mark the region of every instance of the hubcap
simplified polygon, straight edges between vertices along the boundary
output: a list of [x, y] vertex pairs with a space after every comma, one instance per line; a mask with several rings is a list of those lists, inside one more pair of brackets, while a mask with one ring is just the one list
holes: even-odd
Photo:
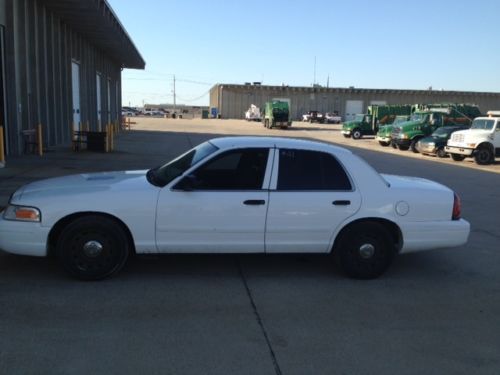
[[372, 258], [375, 252], [375, 247], [371, 244], [363, 244], [359, 249], [359, 253], [362, 258], [365, 259], [367, 259]]
[[103, 248], [103, 246], [100, 242], [92, 240], [84, 244], [83, 249], [84, 254], [89, 257], [95, 257], [99, 256], [102, 252]]

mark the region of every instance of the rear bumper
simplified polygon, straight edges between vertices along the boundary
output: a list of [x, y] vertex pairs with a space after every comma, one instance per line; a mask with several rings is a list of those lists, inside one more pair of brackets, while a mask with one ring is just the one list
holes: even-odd
[[473, 154], [474, 150], [474, 149], [469, 148], [465, 148], [453, 146], [446, 146], [445, 149], [446, 152], [452, 154], [458, 154], [467, 156], [471, 156]]
[[403, 246], [401, 250], [402, 253], [412, 252], [442, 248], [448, 248], [461, 246], [467, 243], [470, 231], [470, 223], [463, 219], [458, 220], [405, 223], [400, 226], [403, 234]]
[[438, 149], [434, 146], [423, 145], [419, 143], [417, 143], [416, 147], [419, 152], [425, 154], [435, 154], [437, 150]]

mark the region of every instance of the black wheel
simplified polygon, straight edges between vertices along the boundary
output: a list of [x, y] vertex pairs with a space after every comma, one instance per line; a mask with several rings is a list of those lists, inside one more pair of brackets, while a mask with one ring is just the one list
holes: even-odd
[[383, 274], [391, 264], [396, 253], [394, 244], [391, 236], [387, 229], [381, 224], [374, 222], [365, 222], [363, 223], [355, 224], [347, 228], [341, 233], [334, 250], [334, 255], [343, 272], [352, 278], [361, 279], [370, 279], [375, 278]]
[[354, 129], [352, 132], [352, 138], [358, 140], [356, 139], [360, 139], [362, 136], [362, 132], [358, 129]]
[[417, 148], [417, 144], [419, 140], [420, 139], [413, 139], [410, 144], [410, 148], [413, 153], [419, 153], [418, 149]]
[[379, 143], [381, 146], [386, 147], [390, 145], [390, 142], [379, 141]]
[[437, 149], [436, 154], [439, 158], [444, 158], [448, 155], [447, 154], [444, 149], [444, 147], [441, 147]]
[[403, 151], [407, 151], [409, 148], [409, 146], [401, 145], [399, 145], [397, 146], [399, 150]]
[[57, 253], [63, 266], [72, 276], [84, 280], [98, 280], [106, 278], [119, 271], [125, 264], [128, 258], [130, 251], [130, 245], [127, 235], [120, 225], [110, 218], [96, 215], [89, 215], [77, 219], [70, 223], [63, 231], [57, 243]]
[[344, 134], [342, 135], [346, 138], [350, 138], [352, 136], [348, 134]]
[[464, 155], [456, 154], [451, 154], [451, 158], [455, 161], [462, 161], [466, 158], [465, 157]]
[[489, 148], [485, 147], [481, 147], [475, 151], [474, 158], [476, 163], [480, 165], [486, 165], [491, 163], [494, 159], [494, 158], [493, 154]]
[[392, 148], [397, 149], [397, 147], [398, 147], [396, 143], [392, 142], [391, 141], [391, 146]]

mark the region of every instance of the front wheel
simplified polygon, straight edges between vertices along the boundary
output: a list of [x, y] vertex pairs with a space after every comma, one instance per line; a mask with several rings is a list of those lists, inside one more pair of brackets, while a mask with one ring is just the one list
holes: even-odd
[[122, 227], [114, 220], [107, 217], [96, 215], [90, 215], [78, 218], [70, 223], [63, 231], [57, 242], [56, 250], [63, 267], [73, 276], [82, 280], [99, 280], [108, 277], [122, 269], [128, 259], [131, 247], [127, 235]]
[[444, 151], [444, 147], [440, 147], [436, 152], [436, 155], [440, 158], [445, 158], [447, 154], [445, 150]]
[[494, 157], [490, 149], [489, 149], [485, 147], [482, 147], [477, 150], [476, 151], [474, 155], [475, 162], [480, 165], [486, 165], [491, 163], [494, 159]]
[[381, 146], [386, 147], [390, 145], [390, 142], [379, 141], [379, 143]]
[[403, 151], [407, 151], [409, 148], [409, 146], [399, 145], [397, 146], [399, 150]]
[[455, 161], [460, 162], [458, 161], [462, 161], [466, 158], [465, 157], [464, 155], [456, 154], [451, 154], [451, 158]]
[[352, 278], [361, 279], [373, 279], [383, 274], [391, 264], [396, 253], [392, 237], [388, 231], [382, 224], [375, 222], [365, 222], [352, 225], [344, 230], [336, 243], [334, 251], [334, 255], [343, 272]]
[[410, 148], [413, 153], [419, 153], [418, 149], [417, 148], [417, 144], [419, 140], [420, 139], [413, 139], [410, 144]]
[[352, 133], [352, 138], [358, 140], [356, 139], [360, 139], [362, 136], [362, 132], [358, 129], [354, 129]]

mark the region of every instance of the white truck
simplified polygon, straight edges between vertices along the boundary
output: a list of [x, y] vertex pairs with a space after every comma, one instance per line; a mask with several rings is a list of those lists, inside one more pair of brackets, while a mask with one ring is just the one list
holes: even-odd
[[490, 111], [487, 113], [488, 117], [479, 117], [474, 119], [470, 129], [454, 132], [448, 141], [444, 151], [450, 154], [453, 160], [457, 161], [461, 161], [468, 157], [473, 157], [476, 163], [482, 165], [494, 163], [495, 157], [500, 157], [500, 111]]
[[261, 113], [259, 107], [253, 104], [252, 103], [250, 107], [245, 113], [245, 119], [248, 121], [261, 121]]

